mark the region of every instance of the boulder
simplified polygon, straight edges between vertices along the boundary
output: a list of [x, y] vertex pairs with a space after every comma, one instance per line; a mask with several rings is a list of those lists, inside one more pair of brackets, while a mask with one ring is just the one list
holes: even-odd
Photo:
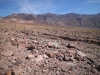
[[13, 38], [12, 36], [11, 41], [15, 40], [14, 36]]
[[14, 68], [13, 71], [14, 75], [20, 75], [20, 74], [22, 70], [21, 66], [18, 66]]
[[67, 66], [70, 71], [75, 71], [75, 68], [76, 64], [72, 62], [67, 62]]
[[67, 61], [71, 60], [70, 59], [70, 57], [66, 56], [64, 56], [64, 60]]
[[54, 47], [54, 46], [53, 42], [48, 42], [48, 46], [50, 47]]
[[74, 50], [69, 50], [67, 51], [71, 54], [76, 54], [76, 51]]
[[75, 44], [74, 43], [70, 43], [66, 46], [69, 48], [75, 48]]
[[34, 57], [34, 55], [30, 54], [26, 57], [29, 59], [35, 58]]
[[72, 61], [73, 63], [74, 59], [73, 57], [72, 57], [64, 56], [64, 61]]
[[6, 75], [12, 75], [12, 71], [13, 70], [9, 69], [6, 71]]
[[8, 57], [8, 56], [12, 56], [13, 55], [13, 51], [3, 51], [2, 50], [1, 55]]
[[81, 56], [82, 57], [86, 57], [86, 56], [83, 52], [79, 51], [77, 51], [77, 54]]
[[54, 44], [55, 48], [59, 48], [59, 44], [56, 42], [54, 42]]
[[48, 46], [50, 47], [59, 48], [59, 44], [56, 42], [48, 42]]
[[44, 58], [48, 58], [48, 57], [45, 53], [43, 56]]
[[42, 55], [38, 55], [36, 59], [34, 60], [37, 62], [41, 62], [39, 61], [43, 60], [43, 56]]
[[51, 58], [53, 58], [55, 54], [53, 52], [49, 52], [47, 55]]

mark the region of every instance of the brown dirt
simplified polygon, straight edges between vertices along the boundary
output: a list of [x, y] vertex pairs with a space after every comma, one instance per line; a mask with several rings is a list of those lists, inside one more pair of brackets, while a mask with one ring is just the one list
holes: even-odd
[[69, 28], [52, 26], [34, 25], [12, 24], [0, 23], [0, 75], [43, 75], [100, 75], [100, 30], [94, 29], [73, 28]]

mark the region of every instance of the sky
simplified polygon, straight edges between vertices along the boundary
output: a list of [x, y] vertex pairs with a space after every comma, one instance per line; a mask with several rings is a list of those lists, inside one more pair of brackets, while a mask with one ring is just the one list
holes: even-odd
[[95, 14], [100, 13], [100, 0], [0, 0], [0, 16], [5, 16], [9, 15], [13, 13], [22, 13], [33, 14], [37, 14], [35, 15], [40, 14], [50, 13], [57, 14], [64, 14], [71, 13], [86, 14]]

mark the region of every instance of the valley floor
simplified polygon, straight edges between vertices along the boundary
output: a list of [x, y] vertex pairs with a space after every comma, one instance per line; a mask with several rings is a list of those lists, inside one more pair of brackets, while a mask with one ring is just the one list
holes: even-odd
[[0, 23], [0, 75], [43, 75], [100, 75], [100, 30], [98, 29], [77, 28], [59, 27], [54, 26], [36, 25], [29, 25], [9, 23]]

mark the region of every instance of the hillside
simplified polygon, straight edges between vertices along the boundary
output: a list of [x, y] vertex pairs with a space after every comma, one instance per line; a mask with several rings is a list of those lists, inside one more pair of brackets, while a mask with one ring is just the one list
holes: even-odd
[[3, 18], [4, 20], [7, 19], [11, 21], [12, 20], [14, 22], [20, 23], [18, 22], [23, 23], [35, 23], [33, 22], [37, 23], [35, 22], [42, 23], [53, 25], [65, 26], [74, 27], [89, 27], [96, 28], [100, 28], [100, 13], [91, 15], [81, 14], [72, 13], [66, 14], [55, 14], [49, 13], [36, 15], [34, 14], [30, 14], [20, 13], [18, 14], [14, 13], [10, 15]]

